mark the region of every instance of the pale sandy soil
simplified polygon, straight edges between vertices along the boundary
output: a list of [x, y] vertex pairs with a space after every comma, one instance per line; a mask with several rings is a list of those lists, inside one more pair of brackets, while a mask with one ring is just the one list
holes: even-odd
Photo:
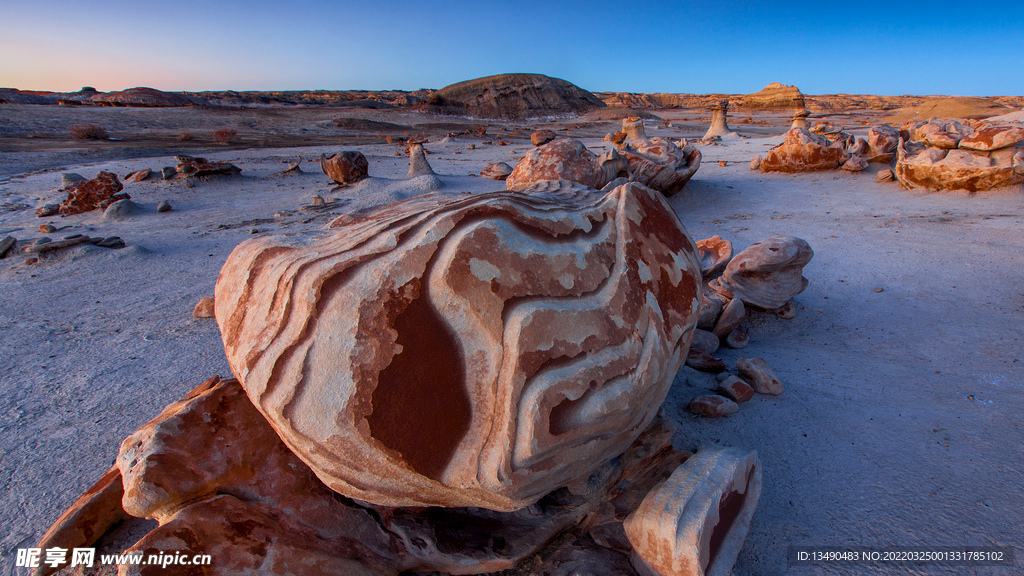
[[[764, 357], [787, 387], [781, 397], [756, 397], [727, 419], [701, 420], [683, 410], [713, 379], [680, 375], [663, 409], [678, 425], [677, 446], [691, 450], [717, 443], [757, 450], [764, 465], [764, 489], [747, 541], [733, 572], [738, 575], [819, 574], [1019, 574], [1015, 568], [787, 568], [787, 545], [1011, 545], [1024, 555], [1024, 289], [1019, 277], [1024, 251], [1024, 193], [1018, 189], [978, 194], [908, 192], [873, 180], [878, 165], [861, 174], [764, 175], [748, 170], [749, 159], [777, 143], [789, 120], [765, 114], [767, 124], [749, 126], [750, 135], [775, 134], [724, 146], [703, 146], [704, 163], [690, 184], [670, 200], [695, 240], [719, 233], [740, 249], [775, 234], [797, 235], [811, 243], [816, 255], [805, 271], [811, 286], [795, 299], [800, 312], [792, 322], [756, 314], [748, 321], [751, 343], [745, 350], [720, 352], [727, 364], [739, 357]], [[337, 214], [418, 193], [399, 181], [380, 181], [334, 191], [311, 159], [352, 146], [315, 123], [342, 113], [315, 111], [287, 117], [277, 129], [295, 142], [297, 125], [337, 142], [307, 147], [216, 150], [207, 156], [236, 163], [244, 170], [238, 178], [212, 178], [189, 188], [178, 182], [149, 181], [125, 186], [145, 211], [125, 221], [107, 221], [97, 212], [63, 218], [35, 218], [34, 207], [59, 200], [59, 172], [69, 170], [91, 177], [100, 169], [118, 172], [174, 165], [171, 157], [75, 159], [80, 145], [64, 141], [30, 150], [12, 139], [1, 139], [0, 232], [26, 241], [41, 236], [40, 223], [71, 227], [54, 234], [120, 235], [129, 246], [119, 251], [84, 245], [45, 256], [31, 266], [19, 252], [0, 262], [0, 575], [13, 573], [14, 549], [32, 545], [53, 520], [111, 465], [121, 439], [209, 376], [228, 373], [215, 321], [192, 319], [192, 307], [203, 296], [211, 295], [221, 263], [236, 244], [255, 235], [321, 227]], [[504, 184], [470, 175], [494, 160], [512, 163], [529, 149], [528, 131], [553, 122], [518, 123], [517, 139], [493, 126], [486, 137], [464, 136], [425, 146], [447, 193], [501, 190]], [[397, 145], [363, 144], [373, 177], [400, 179], [408, 164]], [[650, 135], [701, 136], [707, 125], [689, 121], [673, 128], [648, 128]], [[563, 122], [595, 148], [611, 123], [586, 126]], [[41, 133], [71, 119], [30, 109]], [[326, 213], [303, 209], [315, 194], [341, 201]], [[122, 155], [175, 147], [170, 140], [121, 148]], [[305, 159], [301, 175], [273, 175], [298, 158]], [[159, 200], [169, 200], [175, 211], [156, 213]], [[672, 110], [666, 118], [688, 116]]]

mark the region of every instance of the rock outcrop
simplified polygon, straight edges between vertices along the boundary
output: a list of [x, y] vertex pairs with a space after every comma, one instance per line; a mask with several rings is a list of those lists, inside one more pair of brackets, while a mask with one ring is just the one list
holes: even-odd
[[708, 284], [716, 291], [729, 298], [739, 298], [747, 305], [768, 310], [777, 309], [806, 288], [809, 281], [802, 276], [802, 270], [813, 256], [813, 251], [807, 242], [799, 238], [784, 236], [775, 236], [750, 246], [733, 257], [720, 277]]
[[840, 148], [831, 146], [829, 141], [825, 137], [814, 134], [803, 128], [792, 128], [786, 133], [784, 143], [768, 151], [766, 156], [761, 162], [759, 167], [762, 172], [789, 172], [789, 173], [838, 169], [841, 163], [844, 153]]
[[668, 139], [657, 137], [630, 141], [618, 151], [628, 162], [631, 179], [670, 196], [681, 190], [699, 168], [701, 159], [700, 151], [688, 144], [681, 148]]
[[445, 87], [430, 95], [425, 106], [427, 110], [442, 113], [484, 118], [504, 118], [509, 119], [568, 114], [579, 114], [606, 106], [603, 102], [591, 93], [567, 81], [538, 74], [501, 74], [462, 82]]
[[120, 200], [131, 198], [127, 193], [120, 193], [124, 187], [115, 173], [100, 171], [94, 179], [78, 183], [68, 190], [68, 196], [59, 206], [59, 213], [65, 216], [77, 214], [99, 209], [106, 209], [109, 205]]
[[899, 140], [895, 176], [904, 188], [923, 188], [937, 190], [965, 190], [974, 192], [1024, 183], [1024, 128], [1012, 125], [994, 125], [988, 122], [971, 122], [965, 124], [953, 119], [933, 119], [926, 122], [907, 122], [901, 131], [905, 137]]
[[531, 149], [516, 165], [506, 180], [507, 190], [519, 190], [541, 181], [566, 180], [579, 183], [593, 188], [600, 189], [616, 178], [629, 173], [629, 164], [616, 151], [610, 151], [599, 156], [589, 151], [583, 143], [574, 139], [557, 139], [549, 143]]
[[208, 105], [207, 101], [199, 97], [179, 93], [167, 92], [145, 87], [136, 87], [117, 92], [100, 93], [88, 98], [91, 102], [98, 105], [111, 106], [150, 107], [175, 107]]
[[773, 110], [800, 109], [805, 108], [804, 96], [797, 87], [774, 82], [768, 85], [759, 92], [749, 94], [742, 98], [739, 103], [742, 108], [747, 109]]
[[889, 164], [895, 157], [900, 136], [898, 130], [892, 126], [884, 124], [874, 126], [869, 130], [867, 138], [868, 148], [867, 161], [874, 163], [878, 163]]
[[332, 489], [361, 501], [386, 506], [470, 506], [509, 511], [526, 506], [556, 488], [579, 482], [626, 449], [653, 419], [685, 357], [697, 318], [702, 270], [696, 248], [662, 194], [631, 182], [604, 194], [524, 194], [501, 192], [450, 199], [429, 195], [340, 219], [330, 231], [253, 239], [238, 246], [223, 267], [216, 288], [216, 312], [229, 362], [255, 405], [291, 449]]

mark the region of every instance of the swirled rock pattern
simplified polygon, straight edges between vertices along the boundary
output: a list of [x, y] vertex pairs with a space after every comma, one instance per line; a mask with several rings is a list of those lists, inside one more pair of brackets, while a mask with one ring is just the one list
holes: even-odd
[[655, 138], [636, 140], [630, 142], [618, 152], [628, 161], [633, 180], [670, 196], [680, 191], [699, 168], [702, 154], [694, 147], [687, 144], [681, 148], [668, 139], [656, 137]]
[[548, 180], [566, 180], [579, 183], [593, 188], [600, 189], [617, 177], [628, 173], [629, 165], [614, 150], [598, 156], [589, 151], [583, 143], [574, 139], [558, 139], [534, 148], [518, 162], [506, 180], [507, 190], [519, 190], [538, 182]]
[[253, 403], [289, 447], [332, 489], [358, 500], [384, 506], [472, 506], [500, 510], [518, 510], [556, 488], [578, 482], [627, 448], [653, 419], [686, 355], [698, 314], [702, 270], [695, 245], [661, 194], [630, 182], [607, 193], [536, 196], [504, 192], [457, 197], [424, 196], [337, 221], [329, 231], [252, 239], [238, 246], [223, 267], [215, 289], [216, 312], [229, 362]]
[[[986, 152], [960, 148], [951, 150], [924, 146], [913, 142], [908, 143], [901, 140], [898, 149], [895, 176], [904, 188], [923, 188], [935, 190], [965, 190], [974, 192], [1024, 183], [1024, 148], [1006, 148], [990, 152]], [[961, 139], [961, 147], [967, 138]]]
[[764, 309], [776, 309], [807, 288], [808, 280], [802, 276], [803, 267], [813, 258], [813, 251], [807, 242], [799, 238], [784, 236], [775, 236], [750, 246], [733, 257], [720, 277], [709, 284], [716, 291], [729, 298], [740, 298], [745, 304]]

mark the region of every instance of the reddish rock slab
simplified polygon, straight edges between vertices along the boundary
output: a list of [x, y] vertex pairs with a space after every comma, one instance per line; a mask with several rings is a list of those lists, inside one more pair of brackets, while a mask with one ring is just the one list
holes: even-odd
[[216, 288], [216, 313], [229, 362], [252, 400], [289, 447], [331, 488], [352, 498], [382, 506], [474, 506], [506, 511], [521, 509], [556, 488], [581, 481], [625, 449], [653, 419], [684, 359], [697, 317], [701, 277], [696, 248], [662, 194], [630, 182], [604, 194], [525, 194], [502, 192], [457, 197], [428, 195], [339, 219], [329, 231], [262, 237], [239, 244], [223, 267]]
[[125, 181], [135, 183], [143, 181], [149, 178], [153, 171], [147, 168], [133, 172], [125, 176]]
[[738, 411], [738, 407], [737, 403], [725, 397], [717, 395], [704, 395], [693, 398], [688, 405], [688, 410], [693, 413], [708, 418], [715, 418], [732, 414]]
[[775, 236], [752, 245], [733, 257], [720, 278], [711, 282], [709, 286], [726, 297], [743, 299], [744, 304], [767, 310], [779, 308], [792, 298], [806, 289], [809, 281], [802, 276], [802, 270], [813, 257], [813, 251], [808, 243], [802, 239], [788, 236]]
[[725, 364], [720, 360], [712, 356], [707, 350], [691, 347], [685, 364], [690, 367], [703, 372], [714, 373], [719, 373], [725, 370]]
[[128, 194], [119, 194], [123, 187], [116, 174], [103, 171], [98, 173], [94, 179], [80, 183], [68, 190], [68, 197], [59, 206], [58, 211], [65, 216], [77, 214], [99, 209], [104, 209], [112, 203], [118, 200], [131, 198]]
[[633, 547], [633, 563], [640, 574], [666, 576], [728, 576], [743, 545], [761, 490], [761, 466], [755, 453], [732, 448], [708, 448], [700, 451], [677, 469], [669, 479], [648, 494], [637, 510], [625, 520], [625, 531]]
[[368, 161], [360, 151], [344, 151], [330, 156], [321, 153], [320, 164], [323, 173], [336, 183], [346, 185], [359, 181], [368, 176]]
[[783, 386], [764, 359], [758, 358], [739, 358], [736, 365], [739, 377], [749, 384], [755, 392], [761, 394], [780, 395], [783, 391]]
[[507, 190], [520, 190], [541, 181], [552, 180], [566, 180], [579, 183], [593, 188], [600, 189], [623, 173], [628, 173], [628, 165], [614, 151], [598, 156], [589, 151], [583, 143], [574, 139], [558, 139], [541, 146], [535, 147], [520, 160], [506, 180]]
[[960, 148], [982, 151], [991, 151], [1017, 145], [1024, 141], [1024, 128], [1017, 126], [997, 126], [981, 129], [963, 138], [959, 143]]
[[546, 129], [536, 131], [531, 134], [531, 141], [535, 146], [539, 146], [545, 144], [554, 140], [557, 136], [555, 132]]
[[730, 376], [719, 383], [719, 392], [724, 396], [730, 399], [736, 403], [743, 403], [750, 400], [755, 393], [752, 387], [741, 379], [735, 376]]
[[784, 143], [770, 150], [760, 164], [760, 171], [765, 172], [786, 172], [791, 173], [837, 169], [840, 165], [840, 160], [844, 152], [838, 148], [829, 146], [826, 139], [811, 133], [803, 128], [792, 128], [786, 135]]
[[681, 148], [670, 140], [662, 138], [652, 138], [648, 139], [627, 140], [627, 145], [619, 150], [628, 162], [631, 178], [635, 181], [670, 196], [680, 191], [699, 168], [701, 159], [701, 152], [689, 144]]

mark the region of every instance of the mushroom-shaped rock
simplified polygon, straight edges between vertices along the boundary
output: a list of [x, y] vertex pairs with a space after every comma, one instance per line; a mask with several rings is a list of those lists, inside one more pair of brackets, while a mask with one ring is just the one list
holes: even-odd
[[808, 124], [806, 119], [810, 116], [810, 112], [805, 109], [801, 109], [796, 112], [793, 117], [792, 121], [791, 128], [801, 128], [806, 129], [808, 128]]
[[513, 168], [506, 163], [502, 162], [497, 163], [490, 163], [481, 171], [480, 175], [489, 178], [496, 180], [506, 180], [513, 170]]
[[338, 184], [350, 184], [365, 178], [368, 174], [368, 161], [360, 151], [345, 151], [329, 156], [321, 153], [320, 165], [324, 174]]
[[802, 239], [788, 236], [775, 236], [754, 244], [734, 256], [721, 276], [709, 284], [714, 290], [730, 298], [741, 298], [745, 304], [767, 310], [779, 308], [806, 288], [808, 280], [802, 276], [803, 267], [813, 258], [813, 251], [808, 243]]
[[867, 158], [869, 162], [886, 164], [891, 162], [895, 156], [900, 137], [899, 132], [896, 128], [890, 125], [884, 124], [870, 127], [867, 138], [868, 148]]
[[987, 153], [965, 149], [946, 150], [938, 148], [923, 147], [919, 144], [908, 144], [901, 140], [898, 149], [895, 176], [905, 188], [923, 188], [937, 190], [965, 190], [974, 192], [1024, 183], [1024, 173], [1016, 168], [1016, 157], [1005, 154], [994, 158]]
[[622, 119], [622, 128], [621, 132], [626, 135], [624, 139], [626, 143], [636, 140], [640, 140], [647, 139], [644, 122], [640, 117], [627, 117]]
[[728, 127], [727, 120], [727, 116], [729, 100], [720, 100], [711, 105], [712, 117], [711, 124], [704, 136], [703, 140], [708, 141], [717, 136], [723, 139], [734, 138], [739, 137]]
[[839, 148], [830, 146], [828, 140], [822, 136], [814, 134], [803, 128], [792, 128], [786, 133], [784, 143], [770, 150], [760, 164], [760, 171], [765, 172], [788, 172], [792, 173], [835, 169], [839, 167], [841, 157], [845, 152]]
[[705, 280], [710, 280], [716, 277], [722, 273], [729, 262], [733, 255], [733, 248], [731, 242], [716, 235], [710, 238], [697, 241], [696, 245], [699, 251], [702, 265], [702, 273]]
[[506, 180], [507, 190], [519, 190], [544, 180], [568, 180], [598, 189], [617, 177], [625, 168], [623, 160], [614, 151], [598, 156], [589, 151], [583, 143], [574, 139], [558, 139], [541, 146], [535, 147], [520, 160]]
[[410, 166], [407, 177], [412, 177], [430, 175], [436, 175], [432, 169], [427, 160], [421, 143], [414, 143], [409, 146]]
[[762, 474], [756, 453], [733, 448], [707, 448], [699, 451], [684, 463], [665, 481], [650, 492], [638, 508], [624, 522], [626, 534], [633, 547], [633, 563], [641, 574], [664, 576], [728, 576], [744, 542], [761, 490]]
[[357, 500], [385, 506], [466, 506], [516, 511], [559, 487], [581, 481], [629, 446], [654, 418], [684, 360], [697, 319], [701, 277], [697, 249], [662, 194], [630, 182], [605, 194], [537, 195], [503, 192], [451, 197], [427, 195], [339, 219], [326, 231], [257, 238], [238, 245], [224, 265], [215, 288], [216, 313], [229, 363], [251, 399], [288, 446], [332, 489]]
[[680, 148], [670, 140], [657, 137], [632, 141], [620, 150], [621, 155], [626, 158], [633, 180], [670, 196], [680, 191], [699, 168], [701, 159], [701, 152], [689, 144]]

